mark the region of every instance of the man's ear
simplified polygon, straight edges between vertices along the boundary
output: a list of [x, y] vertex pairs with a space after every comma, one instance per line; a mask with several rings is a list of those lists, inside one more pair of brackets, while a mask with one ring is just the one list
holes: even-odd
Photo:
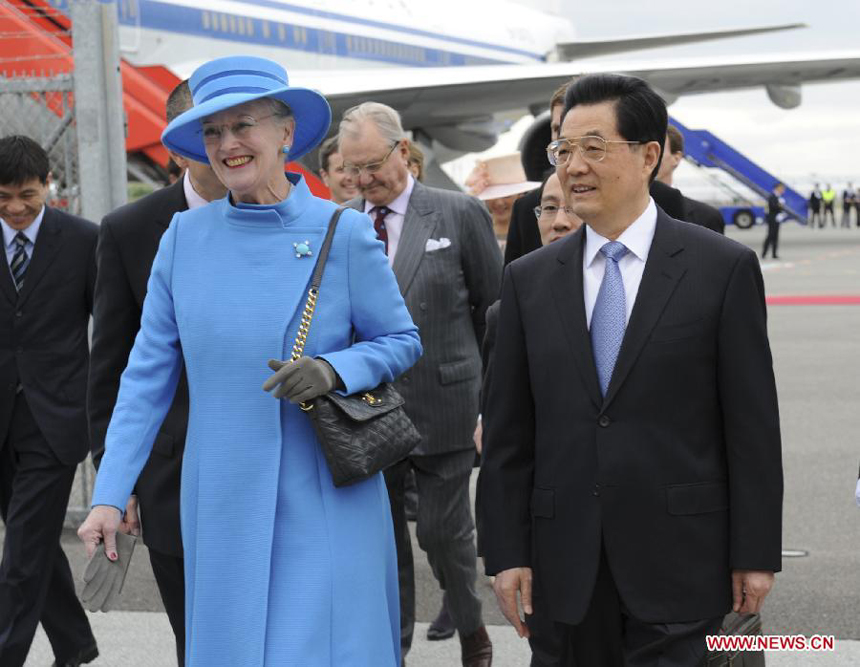
[[188, 166], [188, 159], [172, 151], [167, 151], [170, 157], [181, 169], [185, 170]]
[[[659, 143], [660, 142], [652, 141], [644, 145], [644, 169], [648, 177], [660, 161], [660, 155], [661, 147]], [[663, 159], [667, 159], [665, 155]]]

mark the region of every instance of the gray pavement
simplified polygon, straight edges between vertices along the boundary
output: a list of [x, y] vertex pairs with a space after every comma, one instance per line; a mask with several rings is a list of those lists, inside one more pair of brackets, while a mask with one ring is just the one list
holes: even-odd
[[[833, 306], [793, 305], [769, 307], [769, 327], [779, 389], [785, 472], [784, 546], [808, 552], [805, 557], [784, 559], [784, 568], [764, 609], [765, 633], [833, 634], [838, 639], [834, 653], [770, 653], [767, 660], [770, 667], [860, 666], [860, 510], [852, 501], [860, 451], [860, 410], [856, 407], [860, 383], [860, 305]], [[763, 265], [767, 295], [860, 295], [860, 230], [810, 230], [791, 223], [783, 227], [779, 261], [768, 260]], [[149, 570], [144, 548], [135, 554], [120, 611], [91, 616], [103, 655], [93, 666], [160, 667], [174, 664], [172, 637]], [[439, 607], [441, 595], [419, 547], [415, 544], [419, 628], [409, 667], [446, 667], [459, 664], [459, 643], [455, 640], [431, 643], [424, 640], [425, 629]], [[490, 632], [496, 646], [495, 666], [528, 665], [528, 648], [503, 621], [495, 605], [488, 580], [482, 576], [479, 587]], [[40, 630], [27, 665], [35, 667], [52, 663], [49, 646]], [[84, 553], [70, 530], [62, 540], [75, 572], [83, 572]], [[745, 231], [730, 229], [729, 236], [760, 251], [764, 228]]]

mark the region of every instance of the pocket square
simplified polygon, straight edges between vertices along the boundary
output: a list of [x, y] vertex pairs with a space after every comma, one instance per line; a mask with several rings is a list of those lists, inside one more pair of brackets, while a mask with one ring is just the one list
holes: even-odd
[[435, 239], [428, 239], [425, 245], [425, 252], [431, 252], [446, 248], [450, 246], [452, 242], [447, 238], [443, 237], [437, 240]]

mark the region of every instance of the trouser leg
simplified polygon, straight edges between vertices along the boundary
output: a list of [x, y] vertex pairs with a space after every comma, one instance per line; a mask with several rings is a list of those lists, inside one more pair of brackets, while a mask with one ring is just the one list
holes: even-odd
[[76, 467], [58, 461], [38, 428], [23, 394], [17, 394], [12, 418], [2, 453], [2, 513], [6, 528], [2, 563], [0, 567], [0, 663], [5, 667], [17, 667], [24, 664], [38, 623], [42, 619], [58, 660], [67, 658], [95, 642], [86, 616], [76, 597], [68, 561], [58, 545]]
[[414, 632], [415, 616], [415, 590], [414, 569], [411, 540], [405, 510], [405, 478], [412, 468], [408, 458], [385, 469], [384, 476], [388, 491], [392, 515], [397, 555], [401, 624], [401, 649], [404, 658], [410, 649]]
[[156, 583], [175, 637], [177, 660], [179, 667], [184, 667], [185, 643], [185, 599], [184, 576], [184, 558], [162, 553], [149, 548], [149, 557]]
[[417, 523], [418, 542], [425, 551], [434, 574], [447, 595], [448, 611], [462, 637], [470, 635], [483, 625], [480, 600], [476, 591], [477, 567], [474, 528], [470, 504], [469, 482], [475, 454], [473, 449], [438, 455], [413, 457], [419, 496]]

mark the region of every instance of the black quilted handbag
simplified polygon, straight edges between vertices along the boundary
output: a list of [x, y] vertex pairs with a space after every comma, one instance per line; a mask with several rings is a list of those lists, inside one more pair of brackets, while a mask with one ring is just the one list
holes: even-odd
[[[315, 398], [300, 405], [301, 409], [310, 417], [330, 470], [335, 487], [346, 486], [366, 479], [404, 458], [420, 443], [421, 437], [403, 408], [404, 400], [392, 385], [383, 383], [374, 389], [346, 396], [333, 392]], [[291, 357], [293, 362], [302, 356], [318, 296], [324, 268], [339, 218], [344, 209], [340, 207], [333, 215], [322, 247], [320, 251]]]

